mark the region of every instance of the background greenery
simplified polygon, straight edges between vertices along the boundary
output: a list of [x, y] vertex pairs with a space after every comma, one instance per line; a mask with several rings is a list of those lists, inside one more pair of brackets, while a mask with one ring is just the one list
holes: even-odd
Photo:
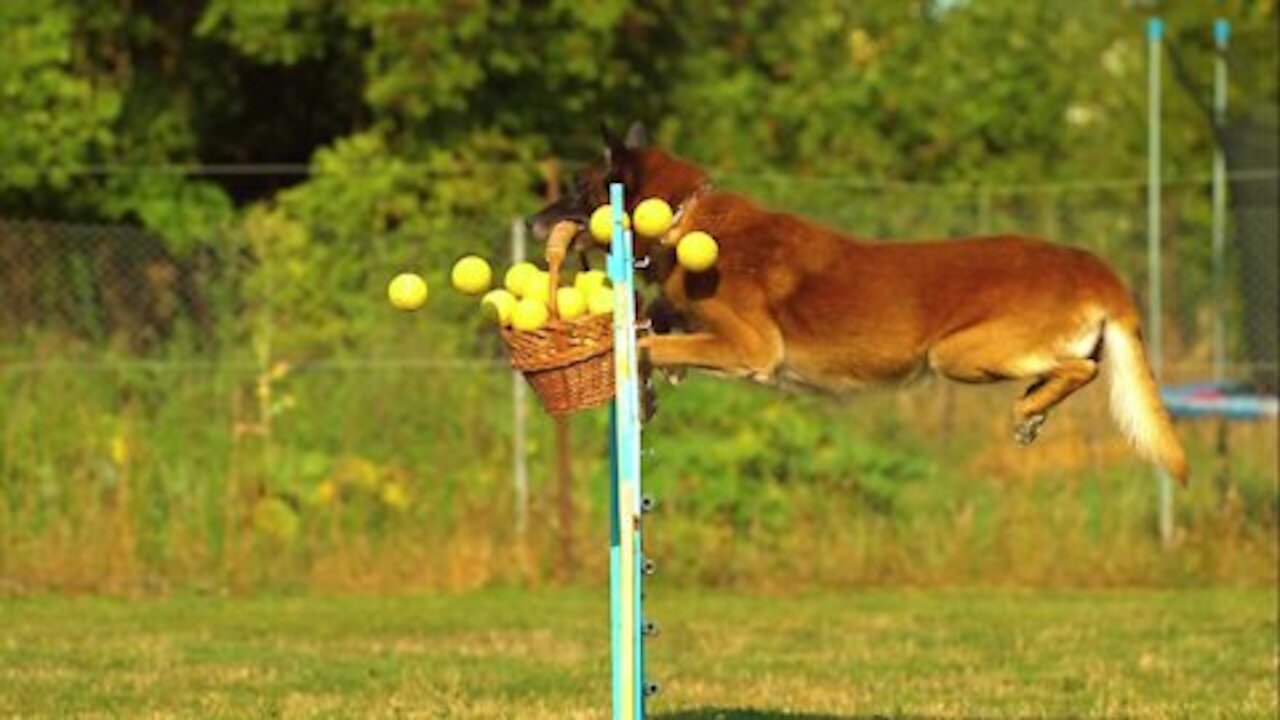
[[[711, 168], [720, 183], [868, 237], [951, 236], [1003, 230], [1034, 232], [1098, 250], [1140, 288], [1145, 281], [1143, 175], [1146, 147], [1145, 17], [1158, 11], [1200, 88], [1166, 80], [1166, 349], [1174, 378], [1204, 378], [1208, 353], [1207, 171], [1212, 141], [1196, 100], [1208, 85], [1210, 23], [1219, 12], [1234, 21], [1233, 108], [1275, 107], [1275, 2], [955, 2], [401, 1], [137, 2], [89, 0], [1, 3], [0, 217], [41, 223], [0, 223], [0, 408], [0, 588], [144, 592], [183, 588], [415, 588], [593, 579], [603, 576], [604, 420], [600, 412], [573, 420], [574, 527], [558, 526], [549, 422], [533, 423], [533, 520], [527, 538], [513, 536], [510, 380], [497, 339], [444, 283], [448, 265], [468, 250], [505, 261], [511, 219], [537, 208], [549, 182], [598, 153], [598, 124], [647, 120], [659, 141]], [[1056, 415], [1042, 442], [1026, 452], [1008, 446], [1007, 405], [1015, 389], [946, 388], [831, 401], [698, 378], [662, 391], [662, 410], [647, 432], [649, 484], [664, 505], [647, 539], [672, 582], [767, 587], [974, 583], [1064, 585], [1274, 583], [1277, 518], [1275, 423], [1231, 427], [1225, 469], [1215, 464], [1216, 427], [1185, 424], [1198, 478], [1178, 499], [1180, 535], [1171, 553], [1155, 539], [1155, 485], [1117, 440], [1094, 389]], [[427, 311], [394, 315], [382, 300], [386, 278], [407, 267], [425, 272], [434, 289]]]

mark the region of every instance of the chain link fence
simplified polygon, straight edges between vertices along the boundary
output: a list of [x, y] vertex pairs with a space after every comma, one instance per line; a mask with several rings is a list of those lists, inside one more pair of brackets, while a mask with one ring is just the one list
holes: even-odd
[[[215, 557], [227, 583], [253, 583], [238, 560], [257, 552], [245, 536], [310, 537], [297, 556], [273, 551], [258, 560], [259, 578], [325, 584], [326, 574], [352, 578], [397, 552], [403, 561], [378, 582], [459, 585], [540, 575], [564, 555], [554, 535], [559, 509], [550, 424], [533, 422], [525, 439], [530, 471], [529, 537], [513, 546], [511, 468], [515, 466], [512, 380], [500, 342], [468, 301], [447, 290], [447, 266], [422, 268], [417, 259], [482, 252], [500, 273], [509, 263], [511, 218], [478, 218], [429, 252], [413, 250], [404, 237], [371, 238], [362, 247], [334, 248], [302, 273], [288, 252], [264, 262], [242, 230], [230, 229], [177, 255], [161, 236], [135, 227], [0, 218], [0, 374], [7, 427], [0, 451], [0, 549], [0, 576], [48, 578], [48, 549], [23, 540], [87, 532], [85, 517], [129, 506], [130, 546], [113, 550], [175, 582], [206, 576]], [[1096, 427], [1108, 427], [1100, 393], [1073, 403], [1056, 436], [1072, 442], [1014, 456], [1004, 428], [1010, 388], [979, 396], [965, 389], [850, 402], [846, 413], [831, 416], [853, 437], [903, 438], [903, 427], [930, 444], [958, 491], [919, 501], [875, 499], [852, 526], [829, 515], [830, 492], [804, 512], [812, 534], [863, 559], [815, 572], [853, 583], [909, 576], [931, 566], [943, 578], [957, 562], [936, 553], [964, 517], [975, 523], [973, 552], [1001, 539], [1001, 513], [1043, 513], [1043, 522], [1017, 526], [1053, 528], [1068, 507], [1095, 519], [1028, 543], [1077, 542], [1090, 549], [1114, 542], [1107, 507], [1074, 492], [1075, 479], [1053, 491], [1025, 483], [1032, 477], [1104, 477], [1115, 467], [1142, 478], [1149, 472]], [[1128, 181], [1021, 186], [875, 186], [841, 179], [723, 175], [719, 184], [865, 237], [889, 241], [1021, 232], [1088, 248], [1115, 266], [1144, 305], [1147, 274], [1145, 185]], [[1225, 277], [1216, 285], [1210, 256], [1211, 196], [1207, 178], [1166, 184], [1163, 199], [1164, 358], [1167, 381], [1209, 379], [1215, 314], [1220, 311], [1228, 336], [1228, 378], [1274, 385], [1276, 297], [1274, 204], [1239, 205], [1231, 217]], [[683, 576], [717, 581], [731, 571], [766, 573], [788, 534], [759, 523], [784, 504], [777, 493], [805, 496], [810, 490], [787, 484], [732, 500], [746, 518], [732, 543], [715, 535], [715, 523], [675, 521], [672, 541], [721, 549], [684, 560]], [[1254, 539], [1275, 531], [1275, 439], [1265, 429], [1245, 431], [1231, 460], [1237, 475], [1256, 478], [1237, 501]], [[409, 268], [423, 271], [433, 286], [428, 308], [412, 315], [391, 311], [384, 298], [386, 280]], [[577, 419], [573, 470], [584, 478], [600, 475], [601, 418]], [[909, 460], [868, 450], [853, 499], [900, 492], [867, 484], [873, 476], [917, 473]], [[594, 483], [582, 482], [570, 502], [585, 518], [572, 531], [586, 545], [602, 499]], [[715, 432], [749, 447], [751, 413], [780, 401], [753, 396], [750, 407]], [[1115, 498], [1154, 532], [1154, 500], [1149, 487]], [[1009, 548], [1007, 562], [1037, 582], [1056, 573], [1054, 564]], [[1276, 173], [1232, 177], [1234, 195], [1261, 199]], [[973, 560], [977, 578], [1003, 571], [997, 561]], [[709, 486], [692, 492], [702, 503], [729, 491]], [[879, 527], [891, 507], [905, 526]], [[602, 572], [583, 551], [581, 572]], [[1210, 539], [1218, 525], [1188, 523]], [[753, 392], [726, 383], [714, 395]], [[756, 555], [730, 556], [733, 547], [751, 547]], [[936, 537], [922, 530], [938, 518]]]
[[[251, 303], [242, 293], [245, 275], [270, 273], [233, 232], [210, 240], [183, 256], [173, 254], [161, 236], [136, 227], [0, 218], [0, 356], [21, 360], [42, 336], [57, 336], [73, 342], [86, 359], [101, 351], [136, 358], [167, 356], [180, 346], [188, 359], [209, 360], [235, 350]], [[1031, 186], [874, 186], [835, 179], [728, 175], [722, 182], [782, 208], [806, 214], [862, 237], [890, 240], [961, 237], [997, 233], [1024, 233], [1087, 248], [1111, 263], [1130, 284], [1141, 304], [1149, 269], [1146, 259], [1144, 185], [1136, 182], [1078, 183]], [[1162, 272], [1165, 285], [1166, 359], [1174, 374], [1192, 376], [1206, 374], [1215, 312], [1227, 327], [1229, 363], [1235, 376], [1274, 387], [1276, 368], [1276, 172], [1268, 171], [1232, 177], [1233, 203], [1225, 277], [1215, 280], [1210, 250], [1210, 209], [1208, 180], [1169, 183], [1164, 190]], [[509, 220], [495, 217], [491, 223], [478, 223], [476, 235], [502, 265]], [[372, 290], [397, 269], [373, 253], [352, 256]], [[401, 353], [390, 347], [365, 346], [362, 353], [343, 353], [376, 364]], [[471, 357], [441, 358], [434, 359], [467, 362]], [[494, 356], [486, 350], [479, 359], [490, 362]], [[473, 249], [459, 245], [458, 254]]]

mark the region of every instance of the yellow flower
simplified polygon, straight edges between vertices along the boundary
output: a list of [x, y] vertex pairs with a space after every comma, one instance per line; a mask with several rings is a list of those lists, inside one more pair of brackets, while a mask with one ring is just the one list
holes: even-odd
[[283, 377], [287, 375], [291, 368], [290, 364], [286, 361], [281, 360], [275, 363], [269, 371], [268, 378], [273, 381], [282, 379]]
[[121, 466], [125, 465], [128, 461], [130, 455], [128, 441], [121, 432], [117, 432], [112, 437], [110, 443], [110, 455], [111, 459], [116, 465]]
[[314, 496], [315, 502], [322, 505], [329, 505], [337, 498], [337, 488], [335, 483], [330, 480], [326, 480], [316, 488]]
[[409, 500], [405, 488], [398, 482], [386, 483], [381, 489], [380, 499], [388, 507], [398, 511], [402, 511], [408, 508]]

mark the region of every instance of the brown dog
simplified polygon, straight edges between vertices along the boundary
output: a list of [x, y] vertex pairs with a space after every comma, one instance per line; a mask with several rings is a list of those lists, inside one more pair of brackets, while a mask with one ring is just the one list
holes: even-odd
[[707, 231], [720, 243], [717, 266], [703, 273], [688, 273], [674, 261], [674, 250], [652, 239], [636, 237], [636, 256], [651, 258], [647, 273], [691, 331], [642, 337], [640, 345], [654, 367], [696, 367], [765, 382], [789, 382], [835, 390], [906, 381], [931, 371], [962, 383], [1026, 380], [1033, 382], [1013, 408], [1017, 440], [1033, 442], [1052, 407], [1094, 379], [1101, 363], [1109, 368], [1113, 416], [1139, 453], [1185, 483], [1187, 472], [1186, 456], [1162, 404], [1142, 345], [1139, 314], [1124, 284], [1101, 260], [1084, 251], [1013, 235], [931, 242], [887, 243], [858, 241], [795, 215], [770, 211], [739, 195], [714, 189], [701, 168], [647, 143], [642, 130], [633, 129], [625, 143], [606, 133], [606, 161], [579, 174], [571, 192], [530, 219], [535, 235], [543, 236], [559, 220], [585, 221], [591, 211], [607, 201], [608, 182], [624, 182], [629, 211], [643, 198], [660, 197], [678, 211], [668, 241], [695, 229]]

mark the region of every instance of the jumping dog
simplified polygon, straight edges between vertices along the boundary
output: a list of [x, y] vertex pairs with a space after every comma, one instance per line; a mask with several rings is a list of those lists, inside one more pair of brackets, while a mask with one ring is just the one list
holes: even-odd
[[[635, 126], [624, 140], [606, 130], [604, 160], [578, 172], [568, 193], [529, 219], [534, 235], [544, 239], [558, 221], [572, 221], [584, 227], [591, 211], [608, 201], [608, 183], [623, 182], [629, 211], [644, 198], [663, 198], [677, 213], [666, 240], [635, 237], [635, 256], [648, 258], [647, 277], [659, 286], [662, 303], [687, 331], [645, 335], [638, 343], [647, 361], [657, 368], [694, 367], [768, 383], [785, 382], [832, 390], [909, 381], [929, 371], [965, 384], [1026, 380], [1031, 384], [1013, 406], [1015, 438], [1025, 444], [1035, 440], [1050, 409], [1108, 369], [1112, 415], [1137, 452], [1185, 483], [1188, 471], [1185, 453], [1162, 403], [1143, 348], [1139, 313], [1126, 286], [1102, 260], [1085, 251], [1018, 235], [915, 242], [879, 242], [856, 239], [796, 215], [770, 210], [741, 195], [716, 189], [703, 168], [649, 143], [642, 126]], [[719, 257], [714, 269], [692, 274], [675, 263], [672, 242], [694, 229], [707, 231], [719, 242]], [[584, 231], [577, 242], [591, 243]]]

